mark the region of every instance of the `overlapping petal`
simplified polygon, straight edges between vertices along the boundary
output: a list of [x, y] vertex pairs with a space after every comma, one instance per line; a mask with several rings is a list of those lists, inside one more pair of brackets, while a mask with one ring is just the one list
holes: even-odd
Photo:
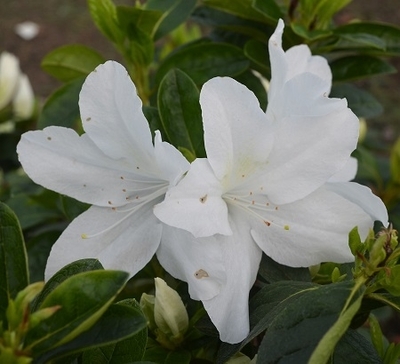
[[166, 224], [186, 230], [190, 232], [196, 237], [204, 237], [216, 234], [232, 235], [232, 231], [228, 219], [228, 208], [222, 197], [223, 192], [220, 181], [216, 178], [207, 159], [198, 158], [192, 163], [189, 171], [177, 187], [173, 187], [167, 192], [165, 201], [155, 207], [154, 212], [157, 217]]
[[200, 102], [202, 110], [204, 130], [204, 137], [208, 160], [217, 178], [222, 181], [225, 189], [244, 180], [267, 162], [268, 154], [272, 147], [273, 141], [271, 130], [271, 124], [266, 118], [264, 112], [260, 109], [258, 100], [253, 93], [233, 79], [217, 77], [205, 83], [200, 94]]
[[83, 126], [88, 136], [105, 154], [114, 159], [125, 158], [132, 167], [141, 169], [145, 173], [157, 176], [158, 172], [154, 161], [154, 152], [151, 133], [146, 119], [142, 111], [142, 103], [136, 92], [136, 89], [124, 67], [115, 61], [109, 61], [99, 66], [87, 77], [80, 93], [79, 104]]
[[136, 170], [130, 170], [127, 158], [114, 159], [107, 156], [88, 138], [87, 134], [80, 136], [71, 129], [52, 126], [40, 131], [33, 131], [23, 134], [17, 149], [20, 161], [26, 173], [37, 183], [55, 191], [94, 205], [112, 207], [125, 205], [130, 201], [135, 201], [159, 189], [162, 182], [166, 186], [166, 182], [140, 174]]
[[49, 279], [52, 275], [64, 266], [76, 260], [86, 258], [97, 258], [106, 269], [115, 269], [127, 271], [132, 276], [145, 266], [156, 252], [160, 242], [162, 231], [162, 225], [152, 213], [153, 203], [146, 203], [142, 208], [131, 211], [115, 210], [93, 206], [75, 219], [67, 228], [53, 246], [46, 267], [45, 278]]

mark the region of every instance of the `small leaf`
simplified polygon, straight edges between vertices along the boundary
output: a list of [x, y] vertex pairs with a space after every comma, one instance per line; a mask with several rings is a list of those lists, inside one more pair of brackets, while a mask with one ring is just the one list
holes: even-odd
[[187, 46], [182, 49], [178, 50], [166, 58], [160, 66], [156, 75], [158, 84], [172, 68], [177, 68], [184, 72], [198, 85], [202, 84], [213, 77], [218, 76], [235, 76], [245, 71], [249, 67], [249, 62], [239, 48], [225, 43], [203, 43], [199, 44], [195, 44], [191, 46]]
[[162, 17], [157, 27], [155, 32], [154, 39], [156, 40], [168, 34], [186, 20], [187, 20], [190, 15], [194, 9], [196, 5], [196, 0], [148, 0], [145, 5], [146, 9], [151, 10], [157, 10], [162, 13]]
[[203, 137], [203, 129], [200, 105], [199, 102], [199, 92], [194, 82], [183, 72], [174, 68], [165, 76], [160, 85], [158, 95], [158, 104], [162, 125], [169, 140], [174, 146], [184, 148], [197, 157], [205, 157], [205, 153]]
[[50, 75], [62, 81], [67, 82], [87, 75], [94, 70], [97, 66], [105, 61], [103, 57], [96, 51], [84, 45], [65, 45], [50, 52], [44, 57], [41, 63], [41, 67]]
[[51, 125], [61, 126], [73, 128], [79, 119], [80, 114], [78, 104], [79, 94], [85, 78], [78, 78], [62, 86], [53, 93], [47, 100], [44, 106], [38, 121], [38, 128], [42, 129]]
[[383, 358], [385, 352], [383, 338], [383, 334], [381, 330], [380, 325], [376, 317], [371, 313], [369, 317], [369, 323], [371, 339], [373, 344], [379, 355]]
[[146, 349], [147, 337], [147, 322], [135, 300], [125, 300], [112, 305], [107, 310], [95, 324], [89, 329], [81, 334], [75, 339], [65, 344], [47, 352], [40, 356], [38, 360], [45, 361], [69, 354], [85, 351], [82, 359], [83, 363], [110, 364], [130, 363], [137, 360], [141, 360]]
[[393, 66], [377, 57], [371, 56], [364, 55], [360, 56], [348, 56], [337, 59], [330, 63], [334, 82], [341, 82], [360, 79], [363, 78], [381, 74], [393, 73], [397, 71]]
[[128, 277], [128, 273], [119, 271], [111, 271], [97, 270], [77, 274], [64, 281], [45, 297], [38, 309], [56, 306], [62, 306], [50, 319], [42, 321], [29, 331], [25, 341], [26, 345], [32, 352], [36, 356], [40, 355], [55, 347], [60, 346], [69, 342], [90, 328], [96, 323], [111, 304], [117, 294], [122, 290]]
[[114, 4], [111, 0], [88, 0], [88, 4], [90, 13], [93, 20], [95, 24], [101, 32], [115, 44], [121, 44], [124, 38], [124, 35], [122, 31], [119, 27], [116, 14], [116, 8]]
[[22, 232], [17, 218], [13, 211], [5, 204], [0, 201], [0, 322], [4, 322], [6, 309], [10, 299], [14, 299], [19, 291], [23, 290], [29, 283], [29, 279], [27, 261], [27, 257]]
[[349, 246], [353, 255], [356, 256], [362, 244], [361, 238], [358, 231], [358, 227], [356, 226], [350, 231], [349, 236]]

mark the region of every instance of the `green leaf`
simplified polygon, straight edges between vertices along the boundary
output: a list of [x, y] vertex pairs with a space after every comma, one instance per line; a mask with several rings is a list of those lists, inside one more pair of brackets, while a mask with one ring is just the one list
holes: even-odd
[[147, 350], [143, 359], [147, 361], [154, 362], [160, 364], [189, 364], [191, 357], [190, 353], [184, 350], [173, 351], [169, 351], [160, 346], [156, 346]]
[[400, 28], [390, 24], [367, 22], [355, 22], [338, 27], [334, 30], [334, 34], [339, 37], [339, 38], [335, 44], [334, 50], [352, 50], [356, 49], [359, 51], [368, 52], [374, 54], [386, 56], [393, 56], [400, 55]]
[[265, 111], [267, 107], [268, 99], [267, 95], [267, 91], [260, 78], [255, 75], [252, 71], [248, 70], [243, 73], [235, 77], [236, 80], [245, 86], [254, 93], [258, 100], [260, 105], [260, 108]]
[[310, 282], [311, 278], [310, 273], [308, 268], [294, 268], [282, 265], [276, 262], [269, 257], [263, 254], [262, 259], [260, 264], [259, 273], [266, 281], [270, 283], [282, 281], [299, 281]]
[[400, 184], [400, 138], [399, 138], [394, 145], [391, 150], [390, 159], [390, 165], [391, 179], [395, 182]]
[[154, 39], [156, 40], [168, 34], [186, 20], [187, 20], [190, 15], [193, 11], [196, 5], [196, 0], [150, 0], [145, 3], [146, 9], [153, 10], [157, 10], [162, 13], [162, 17], [157, 27], [155, 32]]
[[130, 363], [137, 360], [141, 360], [145, 351], [147, 340], [147, 321], [135, 300], [126, 300], [110, 306], [96, 323], [89, 329], [81, 334], [73, 340], [52, 350], [46, 352], [37, 359], [40, 362], [47, 362], [47, 360], [57, 358], [64, 355], [79, 352], [85, 350], [82, 360], [83, 363], [110, 364]]
[[[355, 286], [352, 291], [351, 295], [347, 299], [343, 309], [340, 313], [339, 317], [324, 335], [313, 352], [308, 362], [310, 364], [326, 363], [332, 354], [339, 340], [345, 333], [349, 327], [353, 318], [355, 317], [361, 305], [365, 288], [359, 289]], [[354, 300], [352, 294], [359, 296]], [[348, 285], [354, 282], [344, 282]], [[324, 316], [328, 315], [324, 312], [322, 312]]]
[[88, 0], [88, 5], [91, 16], [95, 24], [102, 33], [109, 39], [114, 43], [120, 45], [124, 39], [124, 35], [118, 24], [116, 12], [116, 8], [114, 4], [111, 0]]
[[205, 153], [203, 137], [203, 129], [201, 111], [199, 101], [199, 92], [194, 82], [183, 72], [177, 69], [173, 69], [166, 74], [159, 87], [158, 98], [158, 104], [162, 124], [166, 134], [170, 142], [177, 147], [183, 147], [198, 157], [205, 157]]
[[134, 25], [138, 29], [145, 33], [151, 38], [153, 37], [156, 29], [160, 20], [163, 15], [163, 13], [157, 9], [142, 9], [129, 6], [119, 6], [116, 8], [117, 12], [117, 17], [121, 28], [126, 31], [128, 27]]
[[280, 9], [280, 8], [274, 0], [253, 0], [252, 3], [253, 8], [255, 9], [265, 16], [265, 17], [270, 19], [274, 21], [278, 21], [279, 19], [283, 18], [283, 15]]
[[25, 341], [26, 347], [30, 349], [35, 356], [40, 355], [55, 347], [60, 346], [69, 342], [90, 328], [96, 323], [111, 304], [114, 299], [124, 286], [128, 277], [128, 273], [119, 271], [103, 270], [96, 270], [87, 272], [79, 273], [64, 281], [45, 297], [38, 309], [57, 306], [62, 307], [48, 319], [42, 321], [29, 331]]
[[236, 16], [255, 21], [271, 23], [271, 18], [263, 13], [257, 10], [253, 6], [253, 0], [243, 0], [239, 1], [223, 0], [203, 0], [203, 3], [207, 6], [232, 14]]
[[101, 63], [105, 62], [104, 58], [96, 51], [84, 45], [65, 45], [50, 52], [44, 57], [41, 63], [41, 67], [50, 75], [64, 82], [68, 82], [81, 77], [86, 76], [96, 68]]
[[[307, 363], [314, 350], [318, 346], [317, 354], [321, 353], [319, 347], [324, 346], [330, 351], [329, 344], [338, 341], [344, 333], [344, 329], [350, 323], [352, 315], [354, 316], [361, 301], [361, 295], [347, 307], [347, 302], [355, 284], [351, 281], [337, 283], [321, 286], [303, 284], [303, 290], [298, 290], [301, 286], [299, 281], [297, 287], [291, 282], [269, 285], [262, 289], [262, 293], [258, 298], [262, 302], [253, 313], [252, 323], [257, 318], [256, 324], [252, 330], [253, 335], [255, 330], [259, 331], [262, 328], [268, 330], [261, 344], [258, 354], [258, 360], [263, 363], [279, 363], [283, 357], [289, 362]], [[338, 335], [326, 343], [325, 340], [320, 344], [321, 337], [333, 335], [334, 331]], [[339, 314], [343, 309], [343, 315]], [[325, 360], [318, 363], [325, 363]], [[328, 358], [330, 353], [328, 350]]]
[[271, 78], [271, 72], [269, 60], [269, 56], [267, 44], [256, 40], [249, 40], [245, 45], [244, 49], [244, 53], [252, 62], [255, 69], [264, 75], [269, 79]]
[[371, 340], [376, 350], [380, 356], [381, 357], [383, 357], [385, 352], [383, 339], [383, 335], [379, 322], [375, 316], [371, 313], [368, 320], [370, 329]]
[[359, 117], [372, 118], [378, 116], [383, 113], [383, 108], [377, 99], [368, 92], [355, 86], [351, 84], [343, 83], [345, 84], [333, 85], [330, 95], [330, 97], [345, 98], [347, 99], [349, 108]]
[[353, 255], [356, 256], [358, 251], [362, 247], [363, 243], [362, 244], [361, 238], [358, 231], [358, 227], [356, 226], [350, 231], [349, 236], [349, 246]]
[[381, 74], [393, 73], [397, 71], [393, 66], [377, 57], [366, 55], [361, 56], [348, 56], [337, 59], [330, 63], [334, 82], [343, 82], [353, 80], [361, 79], [363, 78]]
[[[121, 28], [129, 40], [129, 45], [125, 45], [126, 50], [124, 52], [135, 65], [147, 66], [153, 61], [154, 45], [151, 34], [148, 32], [148, 28], [154, 20], [155, 16], [159, 17], [159, 14], [154, 15], [152, 11], [150, 15], [145, 16], [144, 14], [146, 11], [139, 9], [128, 7], [121, 7], [117, 7], [117, 17]], [[144, 28], [139, 28], [141, 24]], [[140, 21], [144, 18], [143, 22]]]
[[348, 330], [344, 336], [339, 341], [333, 355], [333, 364], [353, 363], [362, 364], [381, 364], [382, 361], [372, 346], [370, 341], [366, 339], [363, 335], [354, 330]]
[[245, 71], [249, 67], [249, 62], [244, 55], [240, 48], [224, 43], [208, 43], [204, 44], [196, 44], [192, 46], [188, 46], [175, 52], [165, 59], [160, 66], [156, 75], [158, 84], [172, 68], [177, 68], [186, 73], [195, 83], [199, 85], [216, 76], [235, 76]]
[[62, 268], [47, 281], [41, 293], [37, 296], [32, 305], [32, 310], [35, 311], [39, 308], [47, 296], [63, 282], [69, 278], [74, 276], [79, 273], [88, 272], [98, 270], [103, 270], [103, 267], [100, 262], [96, 259], [82, 259], [71, 263]]
[[47, 100], [44, 106], [38, 121], [38, 128], [41, 129], [51, 125], [61, 126], [73, 128], [79, 119], [80, 114], [78, 104], [79, 94], [85, 78], [78, 78], [62, 86], [53, 93]]
[[5, 204], [0, 201], [0, 322], [4, 322], [6, 309], [8, 305], [9, 299], [14, 299], [19, 291], [23, 290], [29, 283], [28, 267], [27, 262], [27, 257], [22, 232], [17, 218], [13, 211]]

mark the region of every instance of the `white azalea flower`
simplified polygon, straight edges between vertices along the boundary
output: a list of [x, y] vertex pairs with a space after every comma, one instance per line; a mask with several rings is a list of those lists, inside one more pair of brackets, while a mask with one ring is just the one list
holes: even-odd
[[[156, 254], [163, 267], [172, 274], [189, 283], [189, 292], [194, 299], [210, 299], [220, 292], [220, 287], [226, 281], [219, 243], [213, 237], [202, 239], [200, 245], [189, 232], [163, 225], [153, 214], [153, 206], [162, 201], [167, 190], [178, 182], [189, 167], [189, 163], [172, 145], [161, 141], [160, 133], [156, 133], [154, 147], [148, 123], [142, 112], [142, 105], [132, 81], [124, 68], [116, 62], [111, 61], [100, 66], [87, 77], [80, 94], [79, 106], [85, 134], [79, 136], [74, 130], [55, 126], [46, 128], [42, 131], [32, 131], [24, 134], [17, 148], [20, 161], [25, 171], [35, 182], [60, 193], [93, 205], [70, 224], [53, 246], [47, 263], [45, 275], [47, 279], [66, 264], [82, 258], [97, 258], [106, 269], [118, 269], [127, 271], [133, 276]], [[178, 240], [182, 249], [174, 250]]]
[[203, 301], [205, 308], [219, 331], [221, 340], [233, 343], [244, 339], [248, 333], [248, 325], [244, 322], [248, 316], [248, 293], [256, 277], [262, 251], [279, 263], [295, 267], [306, 267], [325, 261], [348, 262], [354, 259], [348, 246], [348, 233], [356, 225], [364, 237], [377, 219], [387, 224], [387, 211], [381, 200], [372, 194], [368, 188], [352, 182], [344, 182], [355, 175], [355, 165], [349, 156], [356, 146], [358, 134], [358, 119], [347, 106], [346, 100], [328, 98], [331, 85], [331, 73], [326, 60], [321, 57], [313, 56], [307, 46], [296, 46], [284, 52], [280, 43], [284, 26], [281, 20], [269, 43], [272, 77], [268, 94], [269, 101], [266, 113], [261, 110], [254, 94], [242, 85], [229, 78], [214, 78], [204, 85], [200, 96], [203, 118], [207, 159], [196, 159], [185, 178], [167, 192], [165, 201], [155, 207], [155, 213], [164, 223], [189, 231], [196, 237], [215, 236], [222, 243], [227, 280], [220, 293], [212, 299]]

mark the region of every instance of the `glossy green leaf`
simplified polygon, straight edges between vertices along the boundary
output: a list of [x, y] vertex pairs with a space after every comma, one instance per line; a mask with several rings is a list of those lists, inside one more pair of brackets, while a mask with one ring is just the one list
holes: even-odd
[[14, 299], [19, 291], [23, 289], [29, 284], [29, 280], [27, 258], [22, 232], [17, 218], [14, 212], [5, 204], [0, 201], [0, 322], [4, 321], [6, 309], [8, 305], [9, 299]]
[[390, 24], [367, 22], [355, 22], [338, 27], [334, 30], [334, 34], [339, 37], [334, 46], [334, 50], [357, 50], [386, 56], [391, 55], [400, 55], [400, 28]]
[[65, 215], [65, 216], [70, 222], [78, 216], [87, 210], [90, 206], [91, 205], [76, 200], [68, 196], [62, 195], [60, 195], [61, 205], [62, 210]]
[[114, 43], [121, 44], [124, 38], [123, 32], [120, 28], [117, 19], [116, 11], [116, 7], [112, 1], [113, 0], [88, 0], [88, 5], [91, 16], [95, 24], [100, 31], [109, 39]]
[[62, 283], [69, 278], [74, 276], [79, 273], [88, 272], [98, 270], [103, 270], [103, 267], [100, 262], [96, 259], [82, 259], [71, 263], [62, 268], [47, 281], [42, 291], [36, 298], [32, 305], [32, 310], [35, 311], [39, 308], [47, 296], [56, 288]]
[[228, 13], [240, 17], [251, 20], [261, 22], [271, 22], [271, 19], [261, 12], [257, 10], [252, 6], [254, 0], [243, 0], [239, 1], [223, 0], [203, 0], [203, 3], [206, 5]]
[[67, 354], [79, 352], [85, 350], [81, 363], [111, 364], [130, 363], [134, 361], [142, 359], [146, 347], [147, 339], [147, 321], [135, 300], [126, 300], [110, 306], [96, 323], [92, 327], [64, 345], [58, 346], [52, 350], [48, 351], [35, 360], [43, 363], [50, 359], [58, 358]]
[[68, 82], [81, 77], [86, 76], [96, 68], [101, 63], [105, 62], [104, 58], [96, 51], [84, 45], [65, 45], [50, 52], [44, 57], [41, 63], [41, 67], [50, 75], [64, 82]]
[[205, 6], [199, 6], [194, 11], [191, 17], [193, 20], [208, 27], [216, 28], [223, 31], [227, 31], [246, 35], [253, 39], [259, 40], [266, 46], [269, 36], [274, 32], [274, 25], [269, 26], [264, 23], [257, 22], [249, 20], [224, 12], [220, 10]]
[[151, 14], [145, 15], [147, 12], [144, 10], [128, 7], [117, 7], [117, 15], [120, 26], [129, 41], [130, 42], [125, 42], [125, 46], [124, 55], [129, 57], [133, 64], [143, 66], [149, 65], [153, 61], [154, 47], [151, 32], [149, 32], [150, 28], [155, 26], [156, 21], [160, 14], [154, 14], [154, 12], [148, 12]]
[[198, 157], [205, 157], [205, 152], [203, 138], [203, 129], [200, 105], [199, 102], [199, 92], [194, 82], [183, 72], [177, 69], [173, 69], [166, 74], [159, 87], [158, 98], [158, 103], [161, 120], [164, 129], [170, 142], [177, 147], [183, 147]]
[[348, 56], [337, 59], [330, 63], [334, 82], [343, 82], [353, 80], [361, 79], [363, 78], [381, 74], [393, 73], [397, 71], [393, 66], [379, 58], [372, 56], [364, 55], [366, 56]]
[[171, 69], [177, 68], [184, 72], [197, 84], [202, 84], [213, 77], [218, 76], [235, 76], [245, 71], [249, 67], [249, 62], [239, 48], [225, 43], [208, 43], [204, 44], [196, 44], [192, 46], [188, 46], [175, 52], [165, 59], [159, 68], [156, 77], [158, 84]]
[[159, 10], [162, 14], [162, 18], [161, 18], [154, 36], [156, 40], [166, 35], [186, 20], [187, 20], [190, 15], [194, 9], [196, 5], [196, 0], [148, 0], [145, 5], [146, 9], [151, 10]]
[[348, 330], [344, 336], [340, 340], [337, 345], [333, 354], [333, 358], [332, 363], [335, 364], [351, 363], [364, 364], [382, 364], [382, 361], [369, 340], [365, 338], [365, 336], [354, 330]]
[[253, 64], [253, 68], [257, 70], [264, 75], [269, 78], [271, 73], [269, 58], [268, 48], [267, 44], [259, 41], [253, 40], [249, 40], [245, 45], [244, 50], [244, 54], [251, 60]]
[[148, 106], [144, 106], [143, 108], [143, 112], [149, 124], [152, 135], [154, 135], [155, 131], [158, 130], [161, 132], [162, 137], [163, 141], [167, 141], [169, 142], [168, 138], [162, 124], [159, 113], [157, 108]]
[[51, 125], [61, 126], [73, 128], [79, 119], [80, 116], [78, 104], [79, 94], [85, 78], [78, 78], [62, 86], [53, 93], [47, 100], [44, 106], [38, 121], [38, 128], [42, 129]]
[[370, 314], [368, 321], [370, 330], [371, 340], [376, 350], [380, 356], [381, 357], [383, 357], [385, 352], [384, 345], [383, 335], [378, 319], [372, 314]]
[[333, 85], [330, 95], [330, 97], [345, 98], [347, 99], [349, 108], [359, 117], [370, 118], [378, 116], [383, 113], [383, 108], [377, 99], [368, 92], [355, 86], [351, 84], [344, 83], [344, 84]]
[[253, 326], [247, 342], [253, 335], [267, 329], [267, 333], [262, 342], [258, 354], [258, 360], [263, 363], [280, 363], [282, 359], [300, 363], [307, 362], [323, 336], [334, 331], [339, 335], [334, 340], [338, 340], [345, 333], [341, 331], [349, 324], [350, 316], [356, 313], [357, 306], [361, 301], [361, 296], [357, 296], [355, 300], [351, 301], [350, 308], [343, 311], [343, 315], [339, 318], [339, 314], [343, 309], [352, 290], [354, 283], [349, 281], [321, 286], [297, 282], [288, 281], [268, 285], [257, 294], [252, 301], [252, 306], [256, 305], [255, 309], [251, 309]]
[[263, 254], [259, 270], [259, 275], [265, 279], [266, 281], [270, 283], [282, 281], [299, 281], [310, 282], [311, 278], [310, 273], [308, 268], [294, 268], [282, 265], [276, 262], [269, 257]]
[[87, 272], [79, 273], [62, 282], [52, 291], [46, 296], [38, 309], [56, 306], [62, 307], [48, 319], [42, 321], [29, 332], [25, 342], [27, 347], [31, 349], [35, 356], [40, 355], [55, 347], [60, 346], [69, 342], [93, 326], [100, 318], [107, 309], [124, 286], [128, 277], [128, 273], [119, 271], [103, 270], [96, 270]]
[[283, 18], [283, 15], [280, 9], [280, 8], [275, 1], [276, 0], [253, 0], [252, 4], [253, 8], [260, 12], [261, 13], [267, 18], [269, 18], [274, 21], [277, 21], [281, 18]]

